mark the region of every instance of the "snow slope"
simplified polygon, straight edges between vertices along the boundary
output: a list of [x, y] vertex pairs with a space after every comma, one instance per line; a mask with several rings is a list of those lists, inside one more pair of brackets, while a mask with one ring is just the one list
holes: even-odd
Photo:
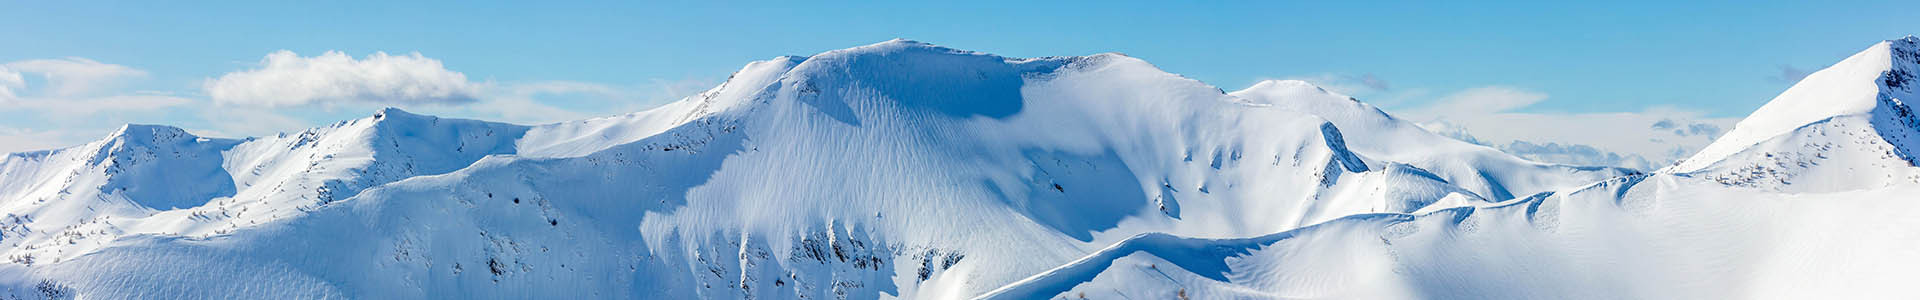
[[[1422, 213], [1569, 188], [1629, 173], [1623, 170], [1537, 164], [1433, 135], [1338, 96], [1259, 87], [1232, 94], [1119, 54], [1020, 59], [897, 40], [803, 57], [784, 57], [750, 64], [714, 90], [654, 110], [607, 118], [531, 126], [429, 117], [388, 109], [369, 117], [294, 134], [241, 140], [201, 139], [167, 127], [171, 139], [114, 137], [85, 147], [9, 155], [0, 172], [0, 204], [10, 215], [0, 242], [12, 263], [2, 265], [0, 285], [28, 289], [38, 282], [54, 282], [86, 297], [389, 297], [960, 298], [975, 296], [1148, 233], [1207, 238], [1257, 237], [1361, 213]], [[171, 170], [197, 170], [198, 177], [175, 177]], [[126, 155], [108, 144], [143, 149]]]
[[6, 245], [5, 256], [14, 263], [55, 262], [85, 254], [124, 236], [143, 234], [198, 236], [223, 234], [236, 229], [302, 215], [309, 210], [351, 197], [363, 189], [415, 176], [445, 173], [461, 168], [485, 155], [512, 152], [511, 142], [526, 130], [519, 126], [463, 120], [447, 120], [386, 109], [371, 117], [280, 136], [235, 140], [200, 138], [178, 128], [148, 125], [128, 125], [100, 141], [72, 148], [7, 155], [0, 171], [0, 206], [8, 216], [0, 224], [0, 245]]
[[1661, 174], [1618, 181], [1560, 195], [1522, 200], [1495, 206], [1453, 208], [1422, 215], [1390, 214], [1357, 215], [1303, 229], [1247, 239], [1200, 239], [1148, 234], [984, 295], [984, 299], [1110, 298], [1269, 299], [1454, 299], [1529, 299], [1552, 298], [1607, 299], [1737, 299], [1880, 298], [1908, 293], [1906, 279], [1915, 276], [1914, 265], [1920, 262], [1920, 237], [1912, 234], [1920, 208], [1908, 195], [1920, 190], [1911, 184], [1884, 189], [1812, 194], [1781, 194], [1755, 190], [1724, 189], [1717, 183]]
[[1249, 238], [1223, 239], [1144, 234], [985, 294], [988, 299], [1074, 298], [1275, 298], [1298, 299], [1353, 298], [1595, 299], [1878, 298], [1908, 294], [1906, 282], [1920, 265], [1920, 235], [1913, 230], [1920, 207], [1912, 198], [1920, 186], [1911, 154], [1915, 120], [1903, 99], [1911, 99], [1920, 39], [1909, 37], [1880, 43], [1806, 79], [1740, 123], [1736, 129], [1684, 163], [1654, 173], [1616, 178], [1587, 186], [1493, 204], [1478, 204], [1410, 214], [1361, 214], [1290, 231]]
[[1692, 157], [1662, 171], [1712, 179], [1730, 185], [1789, 191], [1832, 191], [1875, 188], [1898, 184], [1920, 183], [1920, 170], [1915, 169], [1914, 149], [1920, 149], [1920, 140], [1916, 140], [1920, 125], [1906, 101], [1915, 99], [1916, 72], [1920, 72], [1920, 38], [1909, 37], [1881, 42], [1830, 67], [1811, 74], [1740, 122], [1734, 129]]
[[[1606, 178], [1629, 175], [1637, 172], [1621, 169], [1543, 164], [1527, 161], [1488, 147], [1469, 143], [1430, 132], [1413, 123], [1393, 117], [1370, 105], [1348, 96], [1333, 93], [1300, 80], [1267, 80], [1231, 94], [1255, 103], [1304, 112], [1328, 119], [1344, 132], [1354, 136], [1348, 146], [1356, 152], [1367, 156], [1416, 166], [1486, 198], [1500, 200], [1528, 196], [1532, 193], [1514, 191], [1546, 191], [1556, 187], [1578, 186]], [[1540, 176], [1540, 174], [1565, 174], [1558, 176]]]

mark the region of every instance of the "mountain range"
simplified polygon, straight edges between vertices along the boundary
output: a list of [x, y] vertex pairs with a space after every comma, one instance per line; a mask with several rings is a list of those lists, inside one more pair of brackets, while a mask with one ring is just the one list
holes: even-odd
[[200, 137], [167, 125], [128, 125], [97, 141], [63, 149], [7, 154], [0, 161], [0, 292], [6, 298], [624, 298], [1023, 299], [1052, 298], [1782, 298], [1895, 295], [1920, 261], [1911, 192], [1920, 191], [1914, 136], [1920, 125], [1909, 106], [1920, 65], [1920, 37], [1883, 41], [1799, 82], [1695, 155], [1666, 168], [1645, 170], [1539, 163], [1428, 131], [1358, 100], [1302, 81], [1274, 80], [1231, 93], [1118, 53], [1068, 57], [1011, 58], [904, 40], [749, 63], [717, 87], [659, 108], [610, 117], [532, 126], [427, 116], [390, 108], [356, 119], [294, 133], [238, 139]]

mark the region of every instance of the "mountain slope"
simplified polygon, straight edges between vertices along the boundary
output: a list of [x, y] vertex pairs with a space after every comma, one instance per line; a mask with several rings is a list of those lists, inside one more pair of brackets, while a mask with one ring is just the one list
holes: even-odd
[[1781, 194], [1761, 191], [1723, 189], [1720, 184], [1663, 174], [1614, 182], [1555, 196], [1527, 199], [1497, 206], [1453, 208], [1423, 215], [1388, 214], [1358, 215], [1302, 229], [1247, 239], [1198, 239], [1148, 234], [985, 295], [983, 299], [1088, 298], [1147, 298], [1422, 299], [1445, 298], [1502, 299], [1575, 298], [1589, 299], [1656, 298], [1873, 298], [1905, 293], [1907, 284], [1895, 278], [1913, 277], [1920, 240], [1907, 229], [1920, 224], [1909, 217], [1920, 210], [1906, 195], [1920, 191], [1916, 186], [1817, 194]]
[[983, 293], [1145, 233], [1216, 238], [1261, 236], [1359, 213], [1431, 211], [1566, 188], [1621, 174], [1617, 171], [1533, 164], [1476, 148], [1436, 154], [1386, 147], [1373, 140], [1425, 134], [1388, 128], [1346, 132], [1341, 119], [1254, 102], [1119, 54], [1018, 59], [897, 40], [878, 44], [750, 64], [716, 89], [655, 110], [623, 116], [529, 127], [413, 115], [394, 110], [297, 135], [243, 141], [218, 151], [237, 192], [196, 207], [116, 217], [101, 227], [124, 231], [99, 235], [89, 247], [37, 243], [8, 252], [51, 259], [8, 265], [36, 278], [60, 282], [89, 297], [302, 297], [392, 295], [397, 297], [792, 298], [964, 298]]
[[1789, 191], [1833, 191], [1882, 187], [1895, 184], [1920, 183], [1920, 169], [1915, 169], [1914, 149], [1920, 149], [1920, 121], [1905, 102], [1915, 99], [1916, 72], [1920, 72], [1920, 38], [1908, 37], [1879, 43], [1830, 67], [1811, 74], [1742, 121], [1732, 130], [1697, 154], [1663, 171], [1708, 178], [1730, 185]]
[[1159, 234], [1142, 235], [981, 296], [990, 299], [1024, 299], [1050, 297], [1131, 298], [1474, 298], [1478, 299], [1619, 298], [1874, 298], [1907, 293], [1904, 281], [1920, 263], [1920, 235], [1912, 234], [1920, 208], [1909, 195], [1920, 190], [1912, 158], [1914, 119], [1903, 99], [1910, 99], [1920, 39], [1909, 37], [1880, 43], [1806, 79], [1740, 123], [1740, 127], [1685, 163], [1650, 174], [1621, 177], [1588, 186], [1494, 204], [1479, 204], [1414, 214], [1363, 214], [1270, 235], [1235, 239], [1194, 238]]
[[0, 205], [9, 216], [0, 228], [0, 245], [5, 245], [4, 255], [14, 263], [56, 262], [82, 255], [131, 235], [207, 236], [302, 215], [311, 209], [354, 196], [362, 190], [411, 177], [450, 172], [486, 155], [512, 152], [510, 143], [526, 129], [514, 125], [434, 118], [388, 109], [369, 117], [288, 135], [240, 140], [200, 138], [174, 127], [130, 124], [101, 141], [73, 148], [8, 155], [0, 167]]
[[[1354, 138], [1347, 144], [1356, 152], [1367, 156], [1416, 166], [1450, 182], [1468, 189], [1487, 199], [1502, 200], [1525, 196], [1559, 187], [1577, 186], [1609, 178], [1630, 175], [1638, 172], [1622, 169], [1555, 165], [1530, 162], [1488, 147], [1473, 144], [1429, 132], [1412, 123], [1393, 117], [1370, 105], [1344, 95], [1330, 92], [1303, 81], [1293, 80], [1267, 80], [1231, 95], [1256, 103], [1304, 112], [1327, 119], [1347, 134], [1362, 138]], [[1555, 176], [1541, 176], [1541, 174], [1559, 174]]]

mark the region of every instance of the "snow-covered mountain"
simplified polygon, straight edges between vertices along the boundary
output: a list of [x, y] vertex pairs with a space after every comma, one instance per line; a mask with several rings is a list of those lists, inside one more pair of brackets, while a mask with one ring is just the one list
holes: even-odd
[[1231, 94], [1119, 54], [1017, 59], [899, 40], [861, 47], [752, 63], [712, 90], [657, 109], [622, 116], [534, 126], [436, 118], [387, 108], [369, 117], [281, 136], [236, 140], [201, 138], [167, 126], [130, 126], [99, 142], [67, 149], [8, 155], [0, 170], [0, 206], [7, 213], [0, 245], [11, 263], [0, 266], [0, 279], [22, 289], [44, 281], [89, 297], [294, 297], [390, 295], [405, 297], [533, 296], [759, 298], [956, 298], [977, 295], [1146, 233], [1225, 238], [1260, 236], [1360, 213], [1408, 213], [1500, 201], [1631, 174], [1627, 170], [1538, 164], [1422, 131], [1364, 104], [1297, 82], [1271, 82]]
[[[295, 134], [234, 140], [195, 137], [176, 127], [131, 125], [100, 141], [67, 149], [8, 154], [0, 167], [0, 293], [14, 298], [61, 294], [105, 298], [279, 298], [362, 297], [426, 298], [1046, 298], [1060, 296], [1151, 298], [1595, 297], [1787, 296], [1792, 294], [1729, 294], [1723, 288], [1764, 284], [1781, 289], [1863, 283], [1866, 292], [1896, 281], [1913, 261], [1916, 239], [1902, 231], [1914, 206], [1894, 198], [1911, 187], [1887, 180], [1868, 191], [1801, 178], [1760, 189], [1734, 187], [1718, 173], [1748, 164], [1765, 143], [1738, 140], [1773, 130], [1745, 123], [1718, 143], [1746, 144], [1649, 175], [1621, 169], [1535, 163], [1426, 131], [1351, 98], [1296, 81], [1268, 81], [1232, 94], [1123, 55], [1011, 58], [897, 40], [803, 57], [782, 57], [748, 64], [717, 88], [656, 109], [613, 117], [531, 126], [420, 116], [395, 109]], [[1877, 50], [1889, 57], [1883, 74], [1911, 74], [1912, 37], [1863, 52], [1871, 66]], [[1876, 103], [1904, 117], [1904, 79], [1876, 84]], [[1913, 129], [1866, 114], [1855, 129], [1885, 132]], [[1815, 87], [1815, 77], [1853, 84], [1831, 69], [1808, 78], [1810, 92], [1853, 86]], [[1820, 168], [1852, 168], [1889, 160], [1833, 159]], [[1857, 253], [1808, 260], [1815, 250]], [[1809, 172], [1791, 178], [1845, 175]]]
[[1722, 137], [1693, 156], [1663, 171], [1713, 179], [1727, 184], [1785, 191], [1817, 192], [1875, 188], [1898, 184], [1920, 183], [1920, 169], [1911, 168], [1916, 164], [1914, 149], [1920, 149], [1919, 121], [1906, 101], [1913, 100], [1920, 70], [1920, 38], [1908, 37], [1879, 43], [1830, 67], [1811, 74], [1757, 110]]
[[1912, 135], [1919, 126], [1904, 101], [1911, 99], [1920, 39], [1908, 37], [1879, 43], [1796, 84], [1697, 155], [1674, 167], [1496, 204], [1477, 204], [1418, 214], [1362, 214], [1271, 235], [1225, 239], [1146, 234], [1119, 243], [1070, 263], [989, 292], [990, 299], [1071, 298], [1457, 298], [1492, 299], [1586, 298], [1596, 299], [1881, 298], [1906, 294], [1920, 260], [1920, 237], [1914, 231], [1920, 211]]
[[[1580, 167], [1534, 163], [1502, 153], [1495, 149], [1469, 143], [1424, 130], [1416, 124], [1393, 117], [1373, 106], [1344, 95], [1330, 92], [1303, 81], [1293, 80], [1269, 80], [1230, 94], [1254, 103], [1303, 112], [1327, 119], [1338, 128], [1353, 135], [1348, 147], [1367, 156], [1415, 166], [1490, 199], [1508, 199], [1527, 196], [1532, 193], [1517, 193], [1513, 191], [1549, 191], [1557, 187], [1577, 186], [1594, 182], [1595, 176], [1576, 174], [1589, 173], [1606, 174], [1601, 178], [1633, 174], [1630, 170], [1590, 167]], [[1572, 176], [1540, 176], [1543, 174], [1564, 174]]]

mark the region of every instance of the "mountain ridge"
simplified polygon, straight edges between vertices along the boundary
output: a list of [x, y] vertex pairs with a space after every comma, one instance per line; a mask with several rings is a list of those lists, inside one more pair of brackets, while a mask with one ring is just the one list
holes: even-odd
[[[239, 192], [195, 207], [149, 212], [70, 216], [69, 220], [37, 214], [17, 228], [74, 228], [0, 237], [14, 263], [0, 266], [2, 286], [26, 286], [36, 280], [58, 281], [89, 297], [323, 297], [336, 296], [460, 297], [883, 298], [966, 298], [993, 292], [1104, 251], [1143, 238], [1169, 241], [1255, 239], [1291, 245], [1296, 231], [1372, 230], [1342, 221], [1379, 215], [1377, 226], [1446, 219], [1437, 228], [1468, 230], [1481, 209], [1539, 226], [1585, 222], [1579, 218], [1554, 219], [1572, 197], [1635, 195], [1675, 180], [1618, 169], [1534, 163], [1426, 131], [1353, 99], [1307, 85], [1255, 87], [1232, 93], [1116, 53], [1077, 57], [1009, 58], [901, 39], [805, 57], [785, 56], [749, 64], [714, 89], [659, 108], [615, 117], [530, 126], [441, 118], [384, 108], [371, 116], [292, 134], [248, 139], [219, 156]], [[1380, 242], [1446, 230], [1417, 231], [1399, 225], [1392, 230], [1313, 240]], [[126, 269], [181, 269], [246, 280], [199, 282], [166, 273], [114, 273]], [[1621, 200], [1606, 202], [1641, 209], [1649, 202]], [[1245, 273], [1192, 277], [1234, 281]], [[1165, 242], [1178, 247], [1209, 247], [1209, 242]], [[1219, 259], [1274, 253], [1251, 249]], [[0, 209], [23, 201], [0, 198]]]
[[[1730, 185], [1792, 191], [1826, 191], [1883, 187], [1895, 184], [1920, 183], [1920, 172], [1913, 169], [1917, 162], [1913, 151], [1920, 148], [1920, 118], [1916, 118], [1906, 101], [1914, 99], [1913, 77], [1920, 68], [1920, 37], [1908, 37], [1880, 42], [1828, 68], [1816, 72], [1757, 110], [1733, 129], [1692, 157], [1661, 171], [1709, 178]], [[1812, 184], [1792, 184], [1809, 180], [1819, 182]]]
[[[1319, 224], [1253, 238], [1217, 239], [1158, 234], [1142, 236], [984, 294], [984, 299], [1015, 299], [1058, 296], [1152, 298], [1474, 298], [1525, 299], [1566, 297], [1623, 298], [1747, 298], [1872, 297], [1904, 293], [1906, 284], [1884, 278], [1905, 276], [1920, 258], [1909, 250], [1920, 245], [1905, 229], [1916, 225], [1909, 216], [1920, 211], [1908, 195], [1920, 187], [1920, 170], [1909, 155], [1918, 123], [1902, 99], [1911, 99], [1910, 71], [1920, 59], [1914, 46], [1920, 40], [1911, 36], [1878, 44], [1828, 69], [1817, 72], [1755, 113], [1730, 135], [1678, 166], [1492, 204], [1478, 204], [1412, 213], [1358, 214]], [[1806, 91], [1842, 88], [1852, 104], [1814, 109], [1782, 108], [1822, 103]], [[1887, 69], [1858, 68], [1883, 58], [1886, 53]]]

